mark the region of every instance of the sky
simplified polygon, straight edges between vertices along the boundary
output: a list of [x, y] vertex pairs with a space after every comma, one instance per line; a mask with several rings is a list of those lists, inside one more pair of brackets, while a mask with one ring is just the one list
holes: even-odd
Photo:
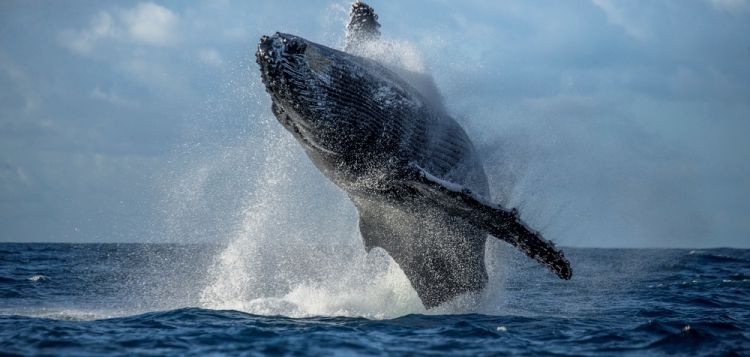
[[[638, 0], [520, 1], [371, 1], [379, 15], [384, 40], [397, 41], [405, 61], [433, 75], [451, 113], [465, 127], [483, 158], [496, 201], [520, 208], [523, 218], [561, 245], [589, 247], [750, 247], [750, 103], [750, 2], [746, 0]], [[263, 155], [277, 148], [267, 136], [285, 136], [270, 114], [270, 101], [262, 90], [253, 54], [259, 36], [277, 31], [292, 33], [334, 47], [342, 45], [348, 8], [347, 1], [117, 1], [79, 1], [71, 2], [0, 1], [0, 242], [86, 242], [209, 241], [228, 234], [250, 208], [246, 197], [262, 194], [257, 173], [263, 169]], [[339, 195], [304, 158], [299, 147], [278, 146], [290, 152], [306, 184], [325, 187], [306, 196], [305, 189], [284, 199], [313, 200], [320, 208], [340, 204], [326, 197]]]

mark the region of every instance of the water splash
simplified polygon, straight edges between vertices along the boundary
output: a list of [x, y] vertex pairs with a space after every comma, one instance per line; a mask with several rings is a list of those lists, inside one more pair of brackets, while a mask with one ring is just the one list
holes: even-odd
[[[229, 174], [224, 180], [246, 181], [241, 175], [252, 175], [241, 205], [224, 214], [240, 219], [222, 219], [221, 224], [235, 227], [219, 231], [224, 246], [206, 273], [206, 283], [201, 287], [197, 305], [212, 309], [232, 309], [255, 314], [299, 317], [310, 316], [362, 316], [370, 318], [390, 318], [412, 313], [426, 313], [416, 293], [397, 264], [381, 248], [366, 253], [358, 230], [356, 210], [346, 195], [323, 177], [304, 155], [298, 144], [270, 115], [269, 109], [262, 88], [251, 84], [242, 101], [253, 104], [263, 114], [253, 113], [257, 129], [247, 143], [222, 148], [202, 159], [209, 161], [208, 166], [216, 166], [215, 159], [243, 155], [242, 150], [250, 151], [254, 173], [242, 168], [232, 172], [225, 170], [194, 170], [185, 181], [189, 191], [201, 193], [188, 195], [191, 211], [201, 198], [211, 198], [203, 186], [211, 183], [210, 175]], [[419, 88], [425, 96], [443, 104], [417, 47], [405, 41], [385, 40], [370, 44], [361, 49], [365, 55], [401, 72], [418, 87], [423, 83], [429, 89]], [[502, 248], [498, 242], [488, 241], [486, 256], [490, 279], [487, 289], [480, 294], [461, 296], [429, 312], [434, 313], [496, 312], [504, 278], [498, 260]], [[257, 82], [257, 76], [242, 74], [250, 81]], [[250, 73], [256, 73], [253, 65], [246, 69]]]
[[422, 310], [421, 303], [404, 275], [395, 263], [383, 252], [366, 253], [357, 229], [356, 212], [346, 196], [340, 192], [317, 173], [291, 137], [277, 125], [267, 129], [258, 145], [265, 148], [255, 186], [243, 210], [243, 219], [233, 236], [219, 254], [209, 273], [209, 284], [201, 290], [199, 306], [216, 309], [233, 309], [256, 314], [292, 316], [296, 317], [322, 315], [365, 316], [376, 318], [392, 317]]

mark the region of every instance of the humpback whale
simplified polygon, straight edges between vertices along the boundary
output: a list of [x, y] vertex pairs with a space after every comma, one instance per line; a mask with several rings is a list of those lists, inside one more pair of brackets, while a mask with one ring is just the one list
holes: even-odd
[[357, 1], [352, 7], [344, 51], [333, 49], [290, 34], [278, 33], [260, 38], [256, 54], [262, 81], [271, 99], [271, 110], [280, 123], [291, 133], [320, 172], [345, 192], [358, 210], [360, 232], [367, 252], [376, 247], [384, 249], [402, 269], [426, 308], [432, 308], [461, 294], [481, 291], [488, 279], [484, 261], [485, 242], [489, 235], [507, 242], [551, 270], [563, 279], [571, 279], [572, 269], [561, 251], [522, 221], [516, 209], [508, 209], [489, 201], [489, 188], [481, 161], [470, 139], [462, 128], [429, 93], [437, 91], [431, 81], [411, 72], [391, 67], [362, 55], [362, 48], [379, 38], [379, 23], [372, 7]]

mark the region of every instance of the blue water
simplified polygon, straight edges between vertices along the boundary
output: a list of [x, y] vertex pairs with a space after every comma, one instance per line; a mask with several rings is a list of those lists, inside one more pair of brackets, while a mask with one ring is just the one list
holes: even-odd
[[264, 316], [241, 311], [208, 309], [199, 302], [200, 287], [210, 283], [210, 268], [223, 247], [206, 245], [128, 244], [0, 244], [0, 354], [134, 355], [197, 354], [397, 354], [434, 353], [475, 355], [490, 354], [547, 355], [750, 355], [750, 250], [725, 249], [685, 250], [565, 249], [576, 271], [572, 282], [561, 281], [528, 260], [510, 256], [493, 314], [435, 314], [423, 311], [385, 320], [353, 316], [311, 316], [298, 318], [276, 315]]

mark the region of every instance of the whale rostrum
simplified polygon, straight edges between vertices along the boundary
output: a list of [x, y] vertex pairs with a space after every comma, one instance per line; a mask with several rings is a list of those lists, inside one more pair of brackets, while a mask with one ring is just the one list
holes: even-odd
[[348, 27], [346, 52], [327, 47], [290, 34], [278, 33], [260, 38], [256, 54], [262, 80], [272, 101], [271, 109], [278, 121], [292, 134], [321, 173], [346, 192], [358, 210], [360, 231], [367, 250], [377, 247], [384, 249], [403, 270], [425, 306], [432, 308], [461, 294], [480, 291], [488, 281], [483, 254], [488, 234], [508, 243], [551, 270], [563, 279], [570, 279], [573, 271], [562, 252], [521, 220], [517, 211], [490, 202], [486, 175], [472, 142], [458, 123], [426, 93], [432, 91], [413, 84], [412, 78], [377, 61], [362, 56], [357, 50], [365, 41], [377, 41], [379, 37], [377, 15], [364, 3], [357, 2], [353, 6]]

